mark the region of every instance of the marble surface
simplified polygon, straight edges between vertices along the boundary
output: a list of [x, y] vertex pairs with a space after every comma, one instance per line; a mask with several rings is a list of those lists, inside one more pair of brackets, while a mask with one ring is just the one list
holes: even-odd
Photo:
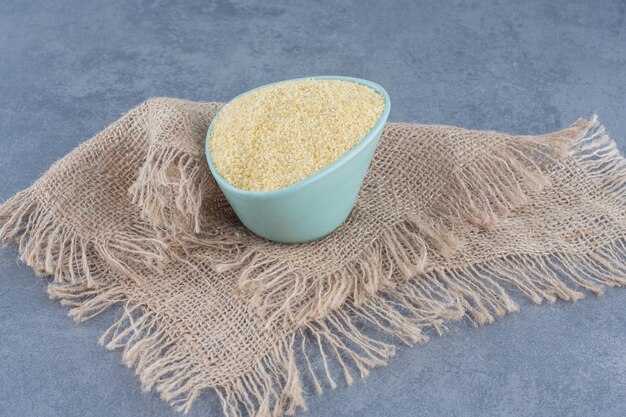
[[[178, 4], [167, 1], [2, 1], [0, 7], [0, 202], [34, 181], [57, 159], [119, 117], [126, 110], [151, 96], [172, 96], [196, 100], [226, 100], [250, 88], [278, 80], [316, 74], [349, 75], [374, 80], [385, 87], [394, 101], [390, 120], [441, 124], [533, 134], [555, 130], [596, 112], [624, 151], [626, 131], [626, 2], [622, 0], [578, 1], [351, 1], [224, 1], [192, 0]], [[412, 349], [402, 348], [386, 367], [375, 369], [368, 379], [309, 399], [308, 416], [622, 416], [626, 415], [626, 290], [614, 289], [602, 297], [589, 296], [580, 302], [533, 306], [521, 299], [522, 311], [477, 330], [461, 322], [451, 325], [449, 334]], [[117, 312], [113, 311], [80, 326], [66, 316], [67, 310], [46, 297], [45, 282], [15, 260], [15, 247], [0, 251], [0, 416], [175, 416], [175, 412], [154, 393], [143, 393], [134, 372], [120, 364], [119, 353], [106, 351], [95, 343]], [[218, 416], [222, 412], [213, 395], [206, 394], [196, 403], [189, 416]]]

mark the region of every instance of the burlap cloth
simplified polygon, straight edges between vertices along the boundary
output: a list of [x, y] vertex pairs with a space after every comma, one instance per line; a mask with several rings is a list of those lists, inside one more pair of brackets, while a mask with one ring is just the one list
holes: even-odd
[[185, 412], [204, 389], [215, 388], [226, 415], [280, 415], [304, 406], [304, 392], [336, 386], [337, 370], [351, 383], [354, 376], [386, 362], [398, 342], [424, 342], [433, 331], [441, 333], [447, 320], [465, 318], [477, 326], [518, 308], [508, 293], [518, 291], [536, 302], [580, 299], [586, 290], [601, 294], [605, 286], [626, 285], [624, 202], [626, 163], [596, 120], [580, 120], [568, 129], [541, 136], [518, 136], [450, 127], [388, 123], [357, 203], [347, 222], [330, 236], [314, 243], [295, 245], [276, 244], [254, 236], [240, 225], [212, 179], [204, 159], [204, 138], [209, 122], [221, 104], [152, 98], [54, 164], [41, 179], [0, 206], [0, 235], [4, 243], [17, 242], [21, 259], [39, 274], [53, 277], [48, 293], [70, 307], [70, 316], [82, 322], [119, 303], [123, 313], [100, 339], [108, 349], [123, 348], [123, 362], [135, 368], [145, 389], [156, 389], [165, 400]]

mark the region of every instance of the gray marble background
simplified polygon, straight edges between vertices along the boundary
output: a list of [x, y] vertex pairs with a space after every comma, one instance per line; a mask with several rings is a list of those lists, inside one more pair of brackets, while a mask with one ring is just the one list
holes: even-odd
[[[391, 120], [455, 125], [528, 134], [547, 132], [567, 126], [581, 116], [597, 113], [624, 150], [626, 133], [626, 1], [376, 1], [223, 1], [193, 0], [177, 5], [170, 1], [0, 1], [0, 202], [28, 185], [59, 158], [138, 103], [151, 96], [172, 96], [196, 100], [225, 100], [258, 85], [289, 78], [320, 74], [352, 75], [376, 81], [386, 87], [393, 101]], [[545, 415], [580, 416], [626, 416], [626, 291], [616, 289], [599, 298], [591, 296], [579, 302], [537, 306], [522, 301], [522, 311], [478, 330], [461, 323], [451, 325], [449, 334], [412, 349], [402, 348], [388, 366], [374, 370], [369, 379], [309, 399], [309, 416], [514, 416]], [[96, 346], [96, 340], [115, 315], [114, 311], [81, 326], [67, 318], [65, 309], [45, 296], [45, 282], [15, 260], [15, 248], [0, 252], [0, 416], [175, 416], [174, 411], [153, 393], [143, 393], [133, 372], [120, 364], [119, 355]], [[220, 408], [209, 393], [198, 401], [190, 416], [220, 415]]]

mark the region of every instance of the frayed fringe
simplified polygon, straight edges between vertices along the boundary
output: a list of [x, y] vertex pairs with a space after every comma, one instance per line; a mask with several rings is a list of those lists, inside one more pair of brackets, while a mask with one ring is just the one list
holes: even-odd
[[138, 266], [156, 269], [166, 258], [166, 245], [154, 236], [153, 228], [148, 225], [136, 225], [130, 233], [117, 233], [111, 236], [93, 237], [82, 236], [73, 229], [72, 225], [64, 221], [54, 208], [42, 204], [38, 201], [36, 192], [29, 188], [17, 194], [0, 206], [0, 238], [4, 246], [13, 241], [17, 242], [20, 259], [33, 269], [38, 275], [52, 275], [56, 282], [86, 283], [93, 288], [97, 279], [103, 272], [103, 265], [108, 265], [127, 275], [137, 282], [141, 282], [143, 278], [134, 272]]
[[200, 158], [190, 155], [183, 151], [173, 148], [154, 147], [151, 148], [135, 182], [128, 191], [133, 202], [141, 208], [143, 217], [156, 226], [166, 229], [171, 235], [182, 232], [193, 233], [199, 233], [203, 230], [202, 225], [205, 200], [220, 193], [216, 183], [209, 171], [206, 163]]
[[[408, 218], [385, 231], [361, 255], [345, 265], [336, 273], [323, 276], [314, 276], [299, 274], [293, 270], [289, 262], [277, 262], [263, 254], [251, 252], [241, 254], [233, 264], [222, 264], [216, 268], [219, 272], [238, 267], [238, 287], [251, 296], [251, 303], [259, 314], [264, 317], [268, 329], [281, 322], [288, 326], [303, 325], [311, 320], [325, 317], [332, 311], [340, 307], [350, 298], [357, 304], [361, 304], [378, 291], [393, 287], [403, 280], [408, 279], [424, 272], [429, 253], [435, 252], [442, 254], [454, 252], [459, 241], [450, 230], [445, 230], [443, 225], [430, 223], [428, 219], [416, 218]], [[282, 320], [286, 315], [290, 321]]]
[[97, 343], [110, 350], [123, 349], [122, 362], [129, 367], [134, 367], [145, 391], [156, 390], [163, 399], [180, 411], [187, 412], [199, 393], [212, 386], [205, 370], [195, 362], [196, 358], [184, 349], [184, 345], [170, 336], [167, 325], [158, 314], [149, 310], [138, 300], [129, 299], [128, 288], [109, 281], [104, 287], [94, 289], [84, 284], [50, 284], [48, 290], [50, 297], [59, 300], [62, 304], [72, 307], [68, 315], [80, 323], [90, 319], [115, 305], [124, 304], [121, 317], [102, 334]]
[[115, 284], [107, 283], [102, 286], [98, 286], [94, 287], [85, 283], [53, 283], [48, 285], [48, 294], [51, 299], [59, 300], [62, 305], [70, 307], [69, 316], [78, 322], [85, 322], [105, 311], [115, 304], [125, 302], [127, 297], [124, 287]]
[[570, 128], [544, 136], [513, 137], [470, 159], [466, 165], [459, 167], [453, 180], [446, 185], [446, 193], [438, 195], [434, 201], [425, 203], [427, 210], [418, 217], [408, 217], [384, 230], [372, 244], [334, 273], [324, 276], [305, 276], [298, 273], [288, 261], [276, 260], [263, 253], [241, 251], [229, 261], [216, 261], [216, 271], [236, 270], [240, 277], [239, 288], [250, 297], [252, 307], [267, 320], [268, 328], [288, 318], [291, 324], [301, 325], [312, 319], [323, 318], [343, 304], [349, 296], [358, 304], [376, 292], [397, 285], [397, 278], [409, 279], [425, 271], [430, 258], [434, 255], [445, 258], [463, 245], [457, 229], [473, 225], [489, 231], [494, 230], [498, 221], [509, 214], [512, 209], [528, 203], [530, 196], [550, 183], [544, 171], [562, 158], [577, 144], [589, 141], [596, 137], [598, 123], [595, 117], [590, 121], [580, 120]]
[[123, 348], [122, 361], [127, 367], [134, 367], [145, 391], [156, 390], [164, 401], [175, 407], [178, 412], [188, 412], [193, 402], [201, 392], [211, 386], [205, 371], [195, 362], [196, 358], [184, 349], [180, 342], [170, 337], [164, 324], [158, 314], [152, 312], [137, 304], [126, 302], [121, 318], [108, 329], [99, 340], [99, 344], [110, 350]]
[[325, 319], [312, 321], [286, 337], [247, 372], [226, 380], [218, 379], [183, 348], [185, 344], [173, 339], [163, 318], [138, 302], [127, 298], [127, 293], [114, 283], [97, 291], [83, 284], [51, 284], [49, 295], [72, 307], [70, 314], [76, 321], [83, 321], [93, 317], [114, 304], [124, 303], [123, 316], [103, 334], [99, 342], [109, 349], [123, 349], [122, 361], [128, 366], [135, 368], [145, 390], [155, 389], [161, 397], [182, 412], [189, 411], [195, 399], [206, 389], [213, 388], [221, 401], [224, 414], [231, 417], [253, 416], [266, 417], [294, 414], [298, 408], [306, 409], [305, 394], [311, 390], [320, 394], [328, 387], [335, 389], [341, 377], [350, 386], [358, 376], [365, 378], [373, 367], [385, 364], [395, 353], [397, 343], [410, 345], [427, 342], [431, 334], [443, 335], [448, 321], [466, 319], [475, 326], [491, 323], [498, 317], [518, 310], [518, 306], [507, 291], [513, 290], [526, 296], [536, 303], [559, 300], [574, 301], [584, 297], [584, 289], [600, 295], [606, 286], [626, 286], [626, 268], [622, 260], [626, 253], [626, 239], [621, 239], [598, 248], [595, 252], [580, 254], [555, 254], [543, 256], [522, 255], [490, 260], [478, 265], [432, 271], [381, 292], [359, 305], [350, 298], [342, 309], [331, 312]]
[[[622, 204], [623, 199], [626, 195], [626, 162], [614, 141], [606, 134], [603, 126], [599, 124], [597, 117], [595, 115], [589, 123], [588, 133], [584, 138], [576, 143], [572, 150], [581, 170], [597, 185], [599, 191], [606, 196], [612, 196], [614, 200]], [[580, 121], [576, 123], [585, 123]]]
[[[303, 395], [310, 385], [318, 395], [327, 386], [333, 389], [337, 387], [337, 378], [343, 377], [350, 386], [357, 376], [366, 377], [371, 369], [379, 365], [384, 365], [395, 352], [397, 341], [410, 346], [428, 341], [431, 333], [444, 334], [447, 321], [466, 318], [474, 327], [493, 322], [495, 318], [518, 310], [518, 306], [509, 295], [505, 288], [514, 289], [529, 297], [536, 303], [553, 302], [557, 299], [574, 301], [583, 297], [583, 288], [600, 294], [604, 286], [626, 286], [626, 268], [622, 260], [626, 252], [625, 240], [621, 239], [590, 254], [572, 254], [537, 257], [527, 255], [501, 259], [453, 270], [433, 271], [389, 290], [381, 292], [357, 307], [351, 299], [343, 309], [332, 312], [326, 319], [311, 322], [294, 335], [287, 337], [279, 348], [280, 354], [272, 352], [249, 373], [231, 385], [226, 385], [218, 389], [226, 415], [238, 417], [245, 415], [264, 416], [279, 416], [283, 410], [289, 416], [299, 407], [306, 409]], [[387, 340], [392, 335], [396, 342]]]

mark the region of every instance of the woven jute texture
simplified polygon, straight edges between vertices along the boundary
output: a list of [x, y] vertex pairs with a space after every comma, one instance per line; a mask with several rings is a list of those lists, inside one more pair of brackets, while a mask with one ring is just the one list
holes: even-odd
[[580, 120], [565, 130], [538, 136], [520, 136], [442, 126], [388, 123], [352, 214], [338, 230], [318, 242], [294, 245], [272, 243], [249, 233], [239, 222], [213, 181], [204, 158], [204, 139], [208, 125], [221, 104], [151, 98], [53, 165], [38, 181], [0, 206], [0, 238], [18, 245], [20, 258], [39, 274], [51, 277], [48, 294], [70, 307], [69, 315], [84, 322], [115, 305], [121, 306], [118, 319], [99, 340], [106, 348], [123, 350], [123, 363], [134, 367], [145, 389], [154, 389], [178, 410], [187, 411], [201, 392], [214, 388], [227, 415], [279, 416], [305, 406], [305, 393], [334, 388], [339, 377], [352, 384], [356, 375], [366, 376], [371, 368], [386, 363], [398, 343], [415, 344], [444, 331], [447, 321], [463, 319], [476, 326], [518, 309], [513, 294], [525, 295], [537, 303], [581, 299], [587, 291], [600, 294], [605, 287], [626, 285], [624, 201], [626, 165], [614, 143], [595, 119]]

